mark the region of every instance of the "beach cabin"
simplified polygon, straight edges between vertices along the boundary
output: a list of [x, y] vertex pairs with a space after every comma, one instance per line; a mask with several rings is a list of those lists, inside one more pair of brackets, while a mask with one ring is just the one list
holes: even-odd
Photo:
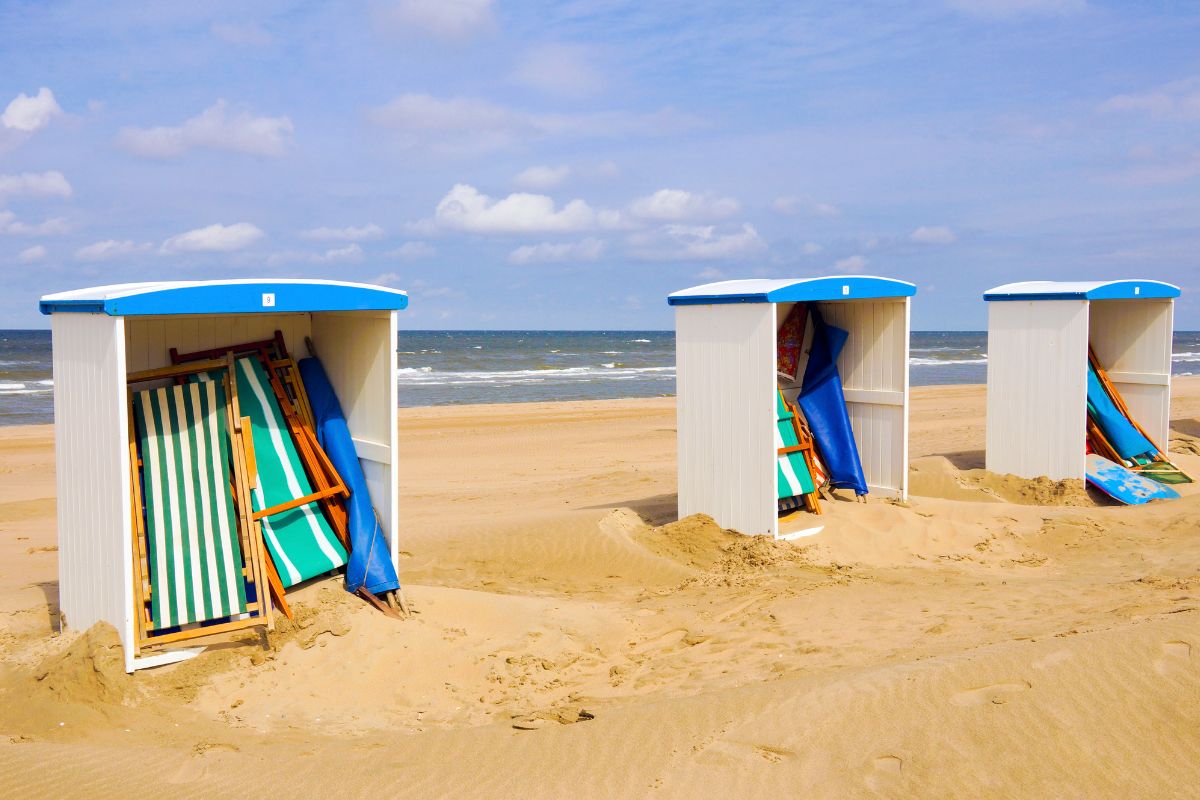
[[988, 306], [988, 335], [986, 465], [989, 471], [1029, 478], [1084, 479], [1089, 344], [1135, 417], [1153, 439], [1165, 447], [1168, 436], [1174, 298], [1180, 295], [1179, 287], [1153, 280], [1116, 280], [1108, 281], [1038, 281], [1006, 284], [987, 291], [983, 296]]
[[747, 534], [779, 536], [776, 489], [777, 451], [775, 442], [777, 390], [792, 401], [800, 389], [801, 366], [794, 381], [782, 380], [777, 375], [777, 333], [796, 303], [813, 303], [828, 324], [845, 330], [849, 335], [837, 359], [845, 401], [869, 491], [876, 496], [907, 498], [910, 297], [917, 291], [912, 283], [874, 276], [831, 276], [802, 279], [760, 279], [727, 281], [698, 286], [671, 294], [667, 300], [676, 313], [678, 464], [678, 512], [681, 518], [698, 512], [710, 515], [722, 526]]
[[102, 620], [113, 625], [122, 637], [128, 670], [179, 660], [200, 652], [196, 647], [135, 657], [134, 542], [131, 493], [130, 410], [126, 374], [172, 365], [171, 349], [199, 351], [250, 341], [271, 339], [279, 330], [292, 354], [304, 355], [306, 336], [314, 342], [342, 406], [380, 524], [389, 539], [393, 564], [397, 557], [397, 312], [408, 306], [405, 292], [377, 286], [322, 280], [229, 280], [185, 282], [151, 282], [97, 287], [48, 295], [41, 299], [40, 311], [51, 316], [53, 359], [60, 612], [65, 625], [81, 631]]

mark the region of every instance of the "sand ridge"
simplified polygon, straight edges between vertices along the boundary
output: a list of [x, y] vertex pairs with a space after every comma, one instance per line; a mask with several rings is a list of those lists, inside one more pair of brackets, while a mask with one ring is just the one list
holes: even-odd
[[[963, 796], [1189, 796], [1200, 770], [1200, 490], [1186, 486], [1184, 499], [1132, 509], [1107, 504], [1082, 489], [987, 475], [981, 471], [981, 386], [914, 390], [912, 498], [906, 503], [827, 501], [822, 533], [790, 542], [741, 537], [700, 516], [675, 521], [673, 406], [669, 399], [402, 411], [403, 578], [416, 613], [404, 623], [382, 617], [325, 580], [295, 592], [296, 619], [261, 641], [248, 636], [185, 663], [128, 676], [120, 671], [111, 629], [55, 635], [53, 526], [53, 481], [49, 429], [0, 430], [0, 463], [17, 488], [0, 485], [0, 781], [16, 795], [124, 796], [134, 774], [140, 789], [185, 797], [244, 794], [249, 786], [280, 794], [591, 797], [805, 794], [820, 797]], [[1200, 379], [1177, 380], [1172, 447], [1185, 467], [1200, 472], [1193, 446], [1200, 431]], [[481, 455], [465, 464], [447, 445], [470, 432]]]

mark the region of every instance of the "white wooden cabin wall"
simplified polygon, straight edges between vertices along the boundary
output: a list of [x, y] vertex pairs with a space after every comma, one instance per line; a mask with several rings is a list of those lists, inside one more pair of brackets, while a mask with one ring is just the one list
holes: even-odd
[[125, 647], [127, 670], [132, 659], [133, 631], [131, 499], [129, 477], [127, 388], [125, 384], [124, 319], [99, 314], [67, 313], [52, 315], [58, 546], [59, 581], [59, 607], [67, 626], [81, 632], [100, 620], [115, 626]]
[[837, 361], [851, 422], [868, 486], [872, 493], [907, 497], [908, 385], [908, 298], [883, 298], [878, 299], [821, 302], [817, 304], [826, 323], [847, 330], [849, 337]]
[[989, 301], [986, 455], [987, 470], [1029, 478], [1045, 476], [1055, 479], [1084, 478], [1084, 450], [1086, 407], [1086, 367], [1088, 336], [1088, 301], [1081, 300], [1028, 301]]
[[677, 408], [678, 442], [678, 506], [680, 518], [700, 512], [712, 516], [720, 525], [746, 534], [775, 535], [778, 527], [775, 476], [775, 312], [773, 303], [690, 305], [676, 307]]
[[306, 354], [303, 339], [311, 333], [309, 313], [273, 314], [264, 314], [139, 316], [126, 317], [126, 352], [128, 370], [132, 372], [170, 365], [169, 348], [174, 347], [181, 353], [194, 352], [223, 346], [270, 339], [276, 330], [282, 330], [289, 354], [298, 359]]
[[1127, 403], [1133, 416], [1161, 447], [1167, 447], [1170, 412], [1170, 387], [1173, 322], [1173, 301], [1169, 299], [1124, 299], [1091, 301], [1089, 338], [1100, 362]]
[[312, 314], [312, 336], [318, 355], [342, 406], [364, 473], [372, 501], [391, 546], [393, 564], [398, 560], [398, 487], [395, 461], [398, 450], [396, 421], [397, 393], [396, 375], [397, 325], [396, 312], [378, 311], [374, 312], [321, 312]]

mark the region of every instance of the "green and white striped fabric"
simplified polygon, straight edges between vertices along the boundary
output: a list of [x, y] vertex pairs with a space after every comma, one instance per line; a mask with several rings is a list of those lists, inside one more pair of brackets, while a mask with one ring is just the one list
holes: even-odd
[[[815, 487], [806, 462], [801, 452], [794, 452], [789, 454], [777, 456], [777, 498], [781, 500], [813, 492]], [[794, 415], [785, 405], [782, 394], [777, 391], [777, 424], [775, 432], [775, 445], [777, 450], [797, 445], [798, 441], [794, 425]]]
[[226, 431], [226, 398], [221, 384], [210, 382], [166, 387], [137, 392], [134, 397], [135, 425], [141, 449], [153, 626], [155, 630], [236, 615], [246, 611], [245, 581], [231, 494]]
[[[301, 462], [264, 368], [258, 358], [243, 358], [236, 361], [238, 396], [241, 413], [251, 419], [257, 475], [253, 492], [253, 504], [256, 511], [271, 507], [311, 494], [313, 490]], [[264, 538], [285, 587], [296, 584], [345, 564], [348, 556], [315, 502], [261, 520]]]

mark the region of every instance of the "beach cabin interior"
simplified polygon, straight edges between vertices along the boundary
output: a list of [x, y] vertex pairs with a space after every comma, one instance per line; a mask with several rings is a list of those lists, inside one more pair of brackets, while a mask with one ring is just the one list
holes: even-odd
[[1130, 417], [1137, 421], [1151, 440], [1165, 447], [1168, 439], [1174, 298], [1180, 295], [1179, 287], [1152, 280], [1071, 281], [1038, 281], [996, 286], [983, 295], [988, 304], [988, 352], [986, 464], [989, 471], [1031, 478], [1085, 478], [1085, 438], [1089, 423], [1088, 400], [1089, 347], [1128, 407]]
[[[780, 448], [775, 438], [781, 408], [794, 408], [801, 390], [815, 329], [814, 311], [828, 324], [849, 334], [836, 359], [843, 399], [869, 495], [904, 498], [907, 494], [910, 297], [916, 293], [914, 284], [872, 276], [834, 276], [817, 278], [735, 280], [698, 286], [671, 294], [667, 300], [676, 311], [678, 438], [678, 512], [681, 517], [704, 512], [724, 527], [754, 535], [780, 536], [778, 481]], [[798, 360], [789, 377], [780, 377], [778, 356], [780, 342], [796, 304], [803, 304], [808, 317]], [[813, 514], [797, 525], [814, 530], [820, 518]], [[820, 458], [823, 443], [817, 435], [814, 449]], [[786, 405], [778, 403], [781, 390]]]
[[[388, 538], [393, 566], [397, 559], [396, 396], [397, 312], [407, 306], [407, 294], [389, 288], [322, 280], [244, 280], [123, 284], [71, 291], [42, 297], [40, 308], [52, 321], [61, 614], [65, 625], [82, 630], [101, 620], [112, 624], [122, 637], [128, 670], [179, 660], [199, 652], [199, 648], [139, 651], [139, 621], [133, 591], [138, 510], [131, 499], [132, 391], [126, 376], [172, 366], [174, 355], [223, 348], [239, 343], [273, 339], [278, 331], [295, 360], [307, 356], [306, 339], [313, 342], [342, 408], [380, 526]], [[141, 383], [138, 388], [170, 386], [171, 378]], [[244, 398], [243, 413], [253, 398]]]

